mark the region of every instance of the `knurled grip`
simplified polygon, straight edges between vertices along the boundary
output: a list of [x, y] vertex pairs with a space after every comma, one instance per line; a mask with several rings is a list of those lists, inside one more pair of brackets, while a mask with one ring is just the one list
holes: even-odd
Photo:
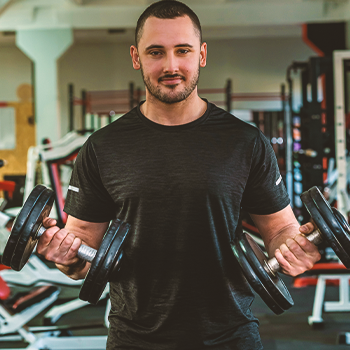
[[[77, 254], [78, 257], [91, 263], [94, 258], [96, 254], [97, 250], [86, 245], [84, 245], [82, 244], [79, 248]], [[45, 227], [41, 225], [38, 230], [37, 233], [36, 238], [39, 239], [46, 230], [46, 228]]]

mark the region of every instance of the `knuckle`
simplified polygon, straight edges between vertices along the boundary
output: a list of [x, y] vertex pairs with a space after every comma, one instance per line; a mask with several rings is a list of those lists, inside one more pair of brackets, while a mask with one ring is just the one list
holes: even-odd
[[296, 240], [299, 246], [304, 247], [305, 247], [309, 244], [308, 240], [304, 237], [301, 236], [296, 239]]
[[73, 250], [78, 250], [82, 243], [81, 239], [79, 237], [75, 237], [73, 241], [72, 246], [75, 249]]
[[289, 251], [289, 249], [285, 243], [284, 243], [280, 246], [280, 250], [283, 255], [285, 251]]
[[312, 268], [314, 265], [310, 260], [306, 265], [307, 270], [313, 269]]
[[288, 249], [284, 251], [283, 252], [284, 259], [285, 257], [287, 260], [291, 260], [293, 258], [294, 254]]
[[67, 234], [67, 231], [63, 229], [59, 230], [58, 230], [55, 235], [56, 238], [60, 240], [64, 240], [62, 239], [66, 238]]
[[49, 251], [45, 253], [44, 256], [45, 259], [50, 261], [54, 261], [54, 255], [50, 252]]
[[46, 232], [44, 232], [42, 237], [46, 238], [50, 238], [51, 240], [52, 236], [54, 236], [56, 234], [57, 230], [57, 228], [56, 230], [53, 226], [52, 228], [49, 228], [44, 231]]
[[75, 238], [74, 234], [70, 233], [69, 232], [65, 238], [65, 240], [68, 244], [72, 244], [73, 243]]

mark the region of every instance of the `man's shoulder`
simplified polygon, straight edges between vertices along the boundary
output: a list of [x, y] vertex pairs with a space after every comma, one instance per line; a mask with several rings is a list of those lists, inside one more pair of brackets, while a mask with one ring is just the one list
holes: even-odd
[[215, 125], [220, 126], [224, 129], [226, 128], [226, 130], [238, 133], [242, 133], [245, 137], [249, 136], [253, 138], [258, 138], [261, 133], [254, 123], [248, 122], [239, 118], [233, 114], [219, 107], [212, 103], [210, 103], [210, 115], [209, 122]]

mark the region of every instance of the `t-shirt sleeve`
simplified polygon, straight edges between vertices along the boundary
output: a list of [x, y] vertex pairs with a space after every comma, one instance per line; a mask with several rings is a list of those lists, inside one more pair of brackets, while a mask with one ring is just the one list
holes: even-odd
[[281, 176], [274, 151], [270, 143], [260, 130], [259, 131], [255, 143], [252, 157], [251, 166], [248, 178], [241, 202], [242, 209], [252, 214], [256, 214], [265, 215], [277, 212], [285, 208], [290, 202], [284, 183]]
[[100, 176], [97, 159], [93, 147], [93, 145], [89, 139], [83, 146], [79, 152], [74, 166], [66, 199], [64, 210], [66, 213], [81, 220], [92, 222], [106, 222], [115, 218], [116, 212], [114, 202], [104, 186]]

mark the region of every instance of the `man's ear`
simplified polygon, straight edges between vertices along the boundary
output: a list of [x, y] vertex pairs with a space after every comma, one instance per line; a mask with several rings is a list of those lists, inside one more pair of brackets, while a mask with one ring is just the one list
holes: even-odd
[[133, 67], [135, 70], [139, 70], [141, 68], [140, 63], [140, 61], [137, 48], [135, 47], [137, 46], [132, 45], [130, 48], [130, 53], [132, 60]]
[[200, 57], [200, 67], [204, 67], [206, 66], [207, 54], [207, 45], [204, 41], [202, 45], [201, 44]]

